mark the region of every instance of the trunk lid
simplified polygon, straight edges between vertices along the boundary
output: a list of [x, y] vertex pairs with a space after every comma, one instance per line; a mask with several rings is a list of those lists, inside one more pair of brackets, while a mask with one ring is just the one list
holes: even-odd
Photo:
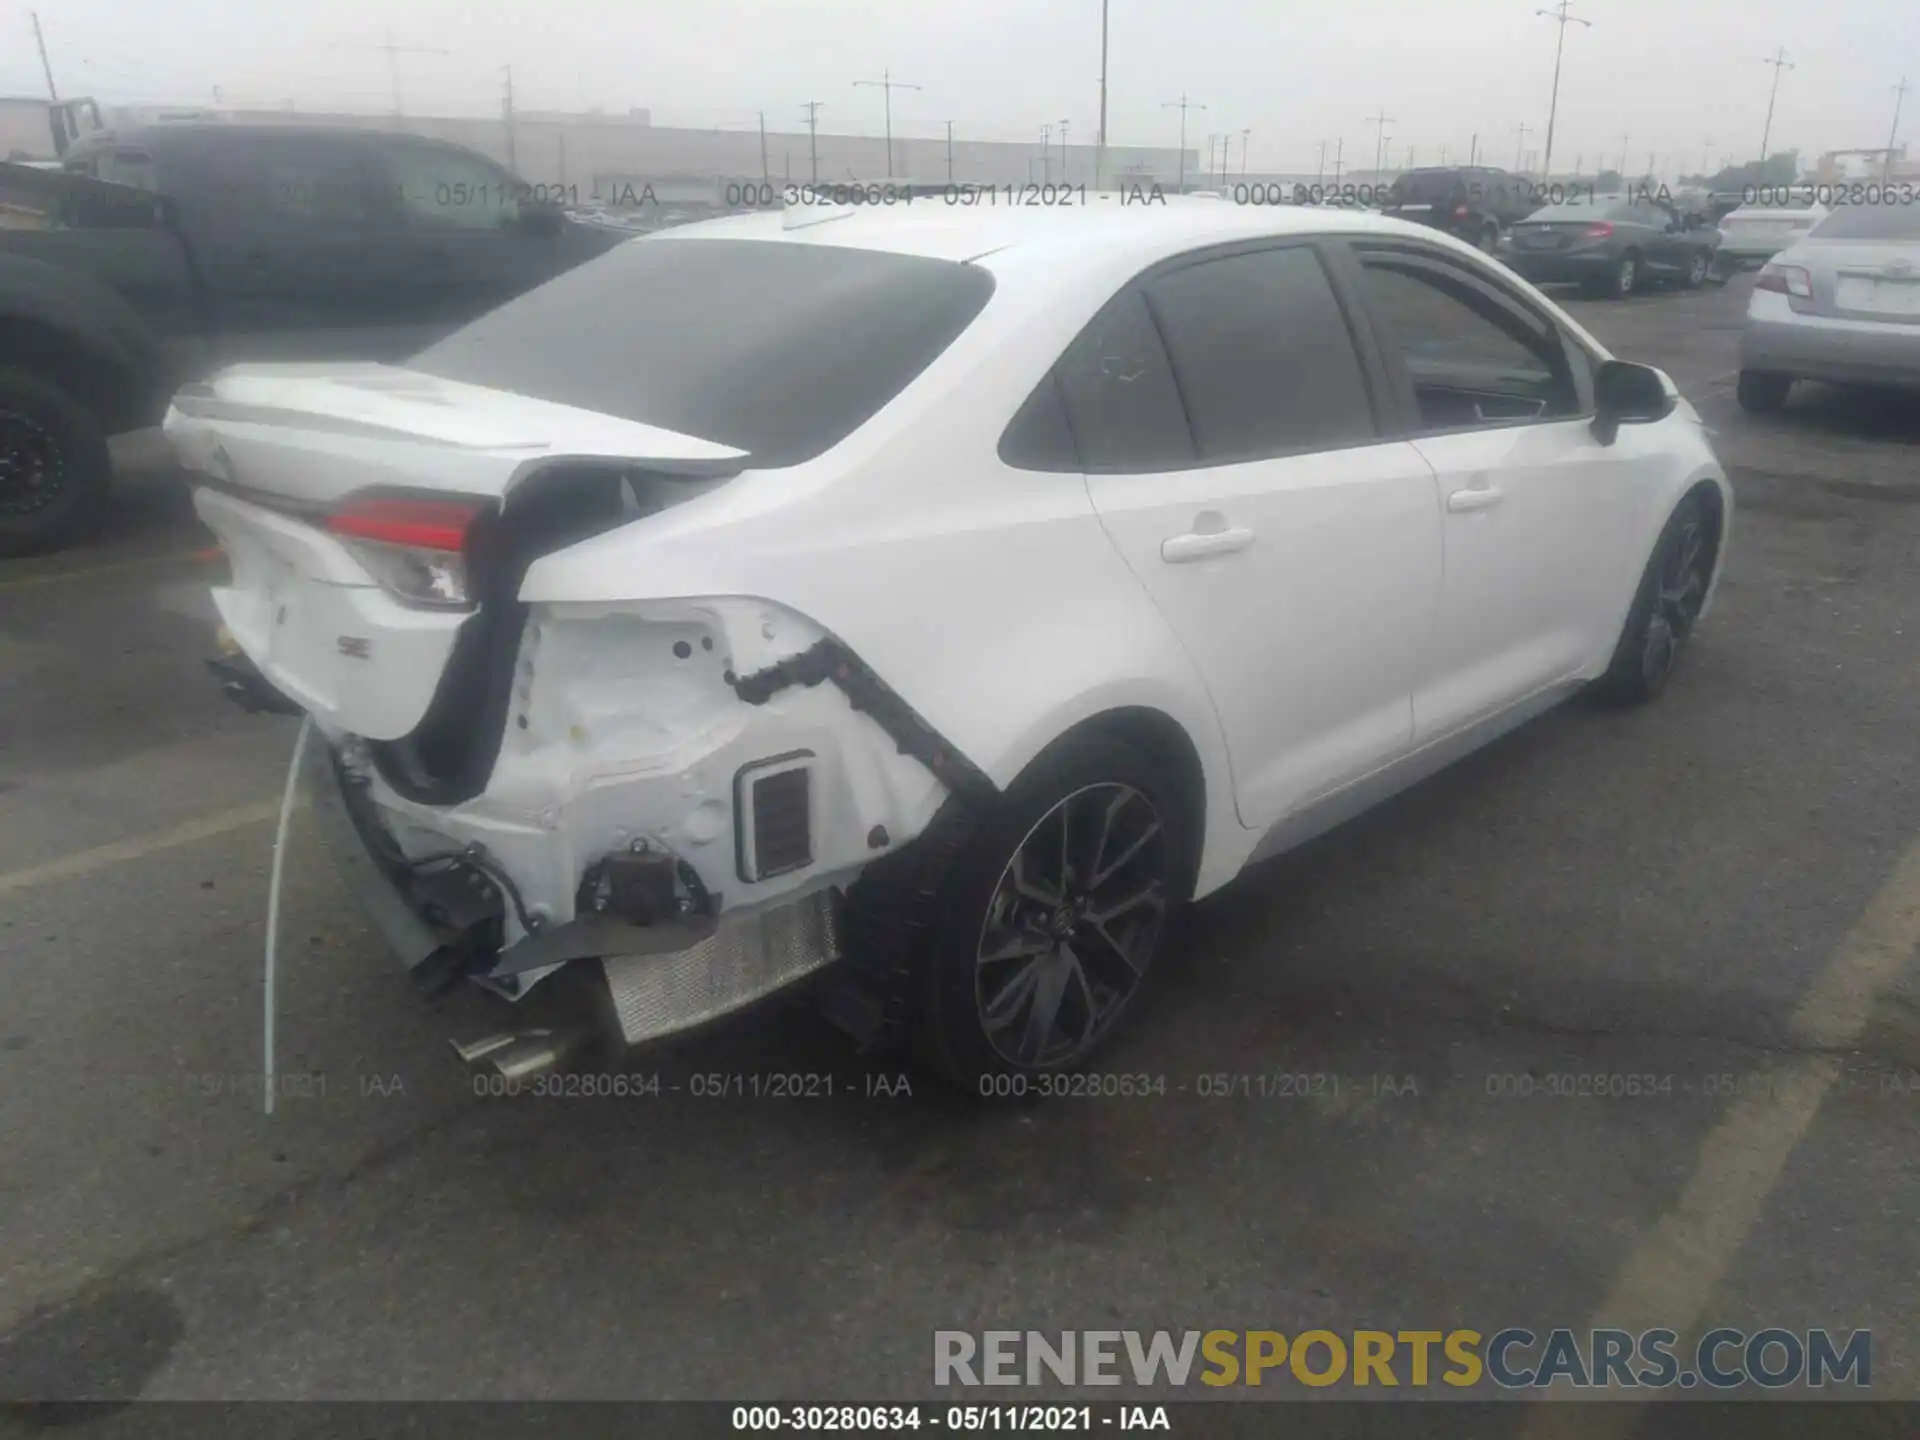
[[[184, 467], [199, 474], [195, 505], [232, 562], [232, 580], [214, 590], [214, 600], [231, 638], [277, 688], [329, 726], [400, 745], [420, 793], [481, 788], [504, 725], [506, 686], [524, 612], [517, 595], [527, 567], [538, 557], [694, 497], [745, 468], [745, 452], [658, 427], [388, 366], [261, 365], [237, 367], [177, 395], [164, 427]], [[370, 530], [363, 522], [369, 506], [388, 517]]]

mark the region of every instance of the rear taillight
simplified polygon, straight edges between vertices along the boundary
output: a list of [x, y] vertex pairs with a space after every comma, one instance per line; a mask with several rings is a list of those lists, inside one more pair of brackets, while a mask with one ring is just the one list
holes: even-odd
[[1456, 218], [1464, 218], [1468, 216], [1469, 212], [1469, 207], [1463, 204], [1456, 206], [1453, 213]]
[[470, 583], [468, 547], [473, 527], [487, 508], [482, 502], [459, 499], [422, 499], [370, 496], [351, 499], [326, 518], [326, 528], [342, 538], [377, 581], [396, 597], [413, 604], [441, 607], [465, 607], [474, 603]]
[[1603, 239], [1612, 237], [1615, 232], [1614, 227], [1610, 222], [1601, 221], [1590, 223], [1582, 233], [1582, 239]]
[[1756, 281], [1756, 288], [1806, 299], [1812, 299], [1812, 290], [1809, 272], [1800, 266], [1769, 264], [1763, 267]]

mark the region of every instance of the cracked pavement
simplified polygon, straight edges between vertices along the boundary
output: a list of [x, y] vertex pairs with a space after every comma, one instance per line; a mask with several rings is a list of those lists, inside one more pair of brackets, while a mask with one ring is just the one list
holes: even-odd
[[[651, 1096], [499, 1099], [476, 1096], [444, 1044], [498, 1027], [478, 994], [420, 1001], [351, 910], [305, 817], [295, 820], [283, 943], [280, 1113], [258, 1113], [260, 946], [271, 824], [293, 728], [234, 710], [200, 668], [210, 643], [202, 533], [151, 446], [128, 445], [126, 500], [113, 532], [91, 547], [0, 571], [0, 958], [0, 1395], [208, 1398], [910, 1398], [930, 1396], [934, 1329], [1582, 1327], [1633, 1270], [1728, 1123], [1814, 1064], [1828, 1080], [1724, 1257], [1684, 1298], [1706, 1324], [1873, 1329], [1876, 1397], [1920, 1397], [1913, 1332], [1920, 1204], [1920, 1007], [1910, 954], [1885, 956], [1914, 897], [1889, 893], [1920, 830], [1920, 406], [1814, 389], [1764, 422], [1736, 411], [1731, 371], [1748, 277], [1723, 290], [1570, 306], [1619, 354], [1665, 366], [1714, 428], [1741, 507], [1718, 604], [1660, 703], [1626, 715], [1570, 704], [1343, 830], [1251, 873], [1192, 915], [1184, 949], [1100, 1069], [1159, 1081], [1166, 1093], [986, 1109], [940, 1092], [886, 1060], [863, 1061], [807, 1013], [776, 1009], [630, 1068], [661, 1083]], [[1824, 1038], [1801, 1007], [1862, 954], [1858, 1026]], [[738, 1092], [767, 1075], [832, 1076], [832, 1096], [778, 1100]]]

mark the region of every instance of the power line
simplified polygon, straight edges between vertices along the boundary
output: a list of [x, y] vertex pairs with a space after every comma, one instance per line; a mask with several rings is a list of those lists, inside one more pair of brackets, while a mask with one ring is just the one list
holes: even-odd
[[1774, 71], [1759, 161], [1763, 167], [1768, 159], [1768, 147], [1776, 98], [1782, 70], [1797, 68], [1786, 60], [1786, 51], [1782, 45], [1773, 56], [1762, 61], [1774, 67]]
[[402, 88], [398, 57], [402, 53], [419, 54], [450, 55], [450, 51], [435, 47], [400, 45], [394, 43], [390, 26], [384, 31], [385, 37], [384, 43], [352, 45], [334, 45], [334, 49], [382, 50], [387, 56], [389, 66], [393, 100], [393, 113], [396, 119], [403, 117]]
[[1162, 108], [1177, 108], [1181, 113], [1177, 187], [1180, 193], [1184, 194], [1186, 115], [1189, 109], [1205, 111], [1207, 106], [1191, 101], [1184, 92], [1178, 102], [1164, 102]]
[[890, 70], [883, 70], [883, 78], [879, 81], [866, 80], [853, 82], [856, 88], [882, 88], [884, 93], [887, 157], [887, 178], [894, 178], [894, 159], [891, 134], [891, 93], [893, 89], [922, 90], [918, 85], [891, 81]]

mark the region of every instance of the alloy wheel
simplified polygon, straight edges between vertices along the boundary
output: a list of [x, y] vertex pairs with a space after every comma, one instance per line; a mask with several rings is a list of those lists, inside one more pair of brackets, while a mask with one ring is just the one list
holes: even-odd
[[1001, 1059], [1022, 1069], [1069, 1066], [1098, 1043], [1137, 989], [1157, 949], [1168, 910], [1172, 855], [1166, 828], [1145, 794], [1122, 783], [1101, 783], [1079, 789], [1057, 803], [1029, 830], [1005, 865], [989, 901], [976, 950], [976, 1006], [981, 1028]]
[[1689, 288], [1696, 288], [1704, 282], [1707, 269], [1707, 261], [1705, 256], [1701, 254], [1695, 254], [1690, 260], [1686, 283]]
[[49, 505], [61, 489], [62, 469], [58, 447], [51, 433], [28, 416], [14, 411], [0, 411], [0, 514], [28, 515]]
[[1632, 257], [1628, 255], [1619, 262], [1616, 272], [1616, 292], [1623, 297], [1632, 294], [1637, 280], [1637, 267]]
[[1642, 651], [1642, 674], [1649, 688], [1660, 685], [1672, 669], [1679, 648], [1699, 614], [1707, 590], [1707, 533], [1704, 523], [1697, 519], [1688, 521], [1675, 537], [1667, 564], [1662, 567]]

